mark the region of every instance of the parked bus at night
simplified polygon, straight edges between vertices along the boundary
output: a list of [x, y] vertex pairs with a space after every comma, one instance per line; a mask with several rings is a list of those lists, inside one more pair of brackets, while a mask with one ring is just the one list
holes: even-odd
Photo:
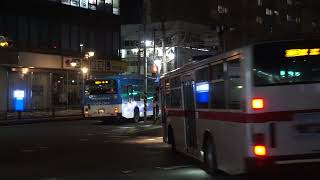
[[[85, 82], [84, 101], [84, 113], [85, 117], [92, 118], [96, 117], [102, 120], [118, 119], [119, 120], [123, 118], [132, 119], [136, 122], [138, 122], [140, 118], [144, 116], [144, 77], [135, 75], [119, 75], [117, 76], [112, 76], [103, 78], [99, 78], [92, 80], [88, 80]], [[147, 108], [147, 116], [153, 116], [153, 104], [152, 102], [155, 91], [155, 84], [154, 79], [148, 78]]]
[[267, 42], [248, 46], [196, 62], [192, 62], [181, 68], [163, 75], [161, 79], [162, 120], [164, 127], [164, 140], [170, 144], [172, 149], [189, 155], [203, 162], [207, 170], [212, 173], [221, 170], [230, 174], [240, 174], [270, 166], [276, 167], [281, 165], [316, 162], [320, 162], [320, 40], [295, 40], [292, 41]]

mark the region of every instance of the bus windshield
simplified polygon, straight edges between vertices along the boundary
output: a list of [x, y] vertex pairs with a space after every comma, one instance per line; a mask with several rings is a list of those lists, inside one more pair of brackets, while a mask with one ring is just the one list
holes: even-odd
[[85, 89], [85, 95], [100, 95], [109, 94], [113, 94], [117, 93], [117, 84], [115, 80], [96, 80], [94, 81], [90, 81], [86, 82]]
[[260, 45], [256, 45], [254, 48], [254, 62], [253, 68], [254, 80], [255, 86], [286, 85], [290, 84], [294, 84], [313, 83], [320, 82], [320, 41], [296, 41], [294, 42], [284, 42]]

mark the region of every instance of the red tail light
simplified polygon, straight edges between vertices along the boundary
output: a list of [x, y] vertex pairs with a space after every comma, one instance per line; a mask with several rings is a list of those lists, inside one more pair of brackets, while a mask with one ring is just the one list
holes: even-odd
[[265, 99], [259, 98], [255, 98], [253, 99], [252, 100], [252, 109], [257, 110], [265, 109], [264, 108], [264, 103], [265, 105], [264, 100]]
[[260, 133], [258, 133], [253, 135], [253, 142], [254, 146], [253, 151], [255, 156], [260, 157], [266, 157], [267, 155], [267, 148], [265, 144], [265, 138], [264, 134]]
[[254, 152], [255, 156], [260, 157], [265, 157], [267, 154], [266, 146], [262, 145], [255, 145], [254, 148]]

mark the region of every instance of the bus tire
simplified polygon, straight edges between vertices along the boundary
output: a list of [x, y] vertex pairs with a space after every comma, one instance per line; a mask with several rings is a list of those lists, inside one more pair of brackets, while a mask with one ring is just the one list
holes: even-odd
[[212, 137], [209, 135], [210, 136], [206, 136], [204, 143], [204, 149], [203, 147], [204, 157], [204, 165], [205, 169], [208, 173], [213, 175], [217, 173], [217, 162], [216, 158], [215, 147]]
[[139, 109], [137, 106], [134, 110], [134, 115], [133, 120], [135, 123], [139, 122], [140, 118], [140, 114]]
[[171, 151], [175, 152], [176, 150], [176, 146], [174, 132], [171, 126], [169, 126], [168, 131], [168, 143], [170, 146]]

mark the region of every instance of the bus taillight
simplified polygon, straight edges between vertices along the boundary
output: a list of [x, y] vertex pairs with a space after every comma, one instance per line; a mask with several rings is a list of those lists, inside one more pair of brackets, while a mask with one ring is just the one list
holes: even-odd
[[264, 108], [264, 99], [260, 98], [256, 98], [252, 99], [252, 109], [257, 110], [265, 109]]
[[266, 146], [262, 145], [255, 145], [254, 148], [254, 152], [255, 156], [260, 157], [265, 157], [267, 154]]
[[265, 145], [265, 138], [264, 134], [260, 133], [257, 133], [253, 135], [253, 142], [254, 146], [253, 151], [255, 156], [259, 157], [263, 157], [267, 156], [267, 147]]

